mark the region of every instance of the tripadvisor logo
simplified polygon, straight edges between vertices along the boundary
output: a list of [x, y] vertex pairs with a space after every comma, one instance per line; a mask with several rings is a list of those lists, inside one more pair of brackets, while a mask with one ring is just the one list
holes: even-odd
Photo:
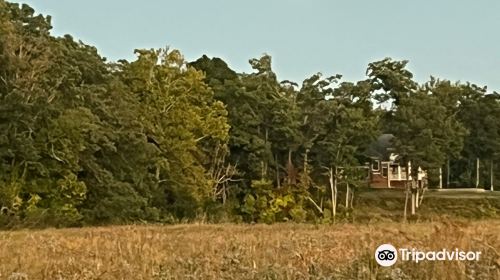
[[387, 267], [392, 265], [395, 264], [398, 258], [397, 251], [395, 247], [393, 245], [389, 244], [383, 244], [378, 247], [375, 252], [375, 259], [379, 265]]
[[375, 260], [379, 265], [387, 267], [394, 265], [398, 259], [398, 254], [401, 261], [412, 261], [416, 263], [423, 261], [479, 261], [481, 253], [480, 251], [462, 251], [458, 249], [452, 250], [443, 249], [439, 251], [421, 251], [414, 248], [413, 249], [401, 248], [398, 251], [392, 244], [382, 244], [375, 251]]

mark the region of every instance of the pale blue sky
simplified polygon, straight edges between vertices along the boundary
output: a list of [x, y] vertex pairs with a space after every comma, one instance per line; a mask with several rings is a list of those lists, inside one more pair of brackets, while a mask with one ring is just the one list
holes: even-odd
[[410, 59], [409, 68], [420, 82], [427, 80], [430, 75], [453, 80], [469, 81], [482, 85], [487, 85], [490, 90], [500, 91], [500, 0], [426, 0], [414, 1], [392, 0], [341, 1], [329, 0], [256, 0], [248, 1], [226, 0], [180, 0], [172, 1], [150, 0], [137, 1], [125, 0], [31, 0], [22, 2], [28, 3], [40, 13], [53, 15], [54, 35], [69, 34], [97, 47], [102, 55], [111, 60], [123, 58], [134, 59], [133, 48], [156, 48], [168, 45], [181, 50], [187, 60], [194, 60], [204, 54], [221, 57], [236, 71], [251, 72], [247, 59], [260, 56], [264, 52], [272, 55], [274, 68], [280, 79], [288, 79], [300, 82], [305, 78], [318, 71], [328, 74], [341, 73], [348, 80], [362, 80], [368, 63], [388, 56], [398, 59]]

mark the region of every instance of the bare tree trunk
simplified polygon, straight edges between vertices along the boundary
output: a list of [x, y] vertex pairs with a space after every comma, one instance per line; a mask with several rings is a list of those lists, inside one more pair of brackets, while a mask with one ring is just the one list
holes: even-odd
[[330, 168], [329, 171], [331, 194], [332, 206], [332, 214], [333, 222], [335, 222], [336, 213], [337, 195], [337, 167], [335, 167], [335, 175], [333, 172], [333, 168]]
[[[349, 205], [349, 197], [350, 189], [349, 184], [346, 180], [346, 198], [345, 202], [346, 216], [349, 216], [349, 211], [348, 213]], [[346, 179], [347, 181], [347, 178]]]
[[279, 165], [278, 160], [278, 156], [276, 153], [275, 158], [276, 172], [277, 188], [279, 189], [281, 187], [280, 182]]
[[306, 176], [307, 173], [307, 167], [308, 155], [309, 149], [306, 149], [306, 151], [304, 155], [303, 171]]
[[476, 178], [475, 187], [478, 188], [479, 186], [479, 171], [480, 167], [479, 166], [480, 162], [479, 158], [476, 158]]
[[411, 196], [411, 214], [412, 216], [415, 215], [415, 194], [413, 190], [412, 189]]
[[265, 168], [264, 161], [261, 161], [261, 180], [264, 180], [265, 176]]
[[408, 195], [409, 193], [409, 172], [409, 163], [407, 160], [406, 167], [406, 174], [405, 191], [405, 197], [404, 214], [404, 218], [403, 216], [405, 223], [407, 219]]
[[334, 221], [335, 223], [336, 216], [337, 200], [338, 195], [337, 182], [338, 184], [337, 175], [337, 167], [335, 167], [335, 171], [334, 186], [335, 195], [334, 198], [335, 198], [334, 205], [335, 206], [334, 209], [335, 210], [334, 215]]
[[212, 182], [212, 197], [214, 201], [221, 199], [223, 204], [225, 204], [227, 199], [229, 188], [229, 182], [238, 180], [233, 180], [233, 177], [236, 173], [236, 165], [234, 166], [228, 163], [226, 166], [225, 162], [225, 158], [228, 151], [223, 148], [221, 150], [221, 146], [217, 146], [217, 147], [213, 153], [213, 160], [209, 169], [210, 178]]
[[350, 208], [353, 209], [353, 205], [354, 193], [354, 187], [351, 192], [350, 203]]
[[295, 171], [292, 160], [292, 151], [290, 148], [288, 151], [287, 174], [287, 183], [288, 185], [295, 184], [296, 180], [295, 176]]
[[448, 157], [447, 162], [447, 172], [446, 187], [449, 188], [450, 178], [450, 160]]
[[416, 206], [415, 199], [416, 201], [415, 188], [415, 178], [412, 177], [411, 186], [411, 215], [415, 215]]
[[[268, 167], [269, 163], [267, 158], [265, 161], [262, 161], [262, 180], [267, 179], [268, 171]], [[268, 141], [268, 137], [269, 131], [267, 127], [265, 129], [265, 145], [267, 145]]]
[[493, 158], [490, 163], [490, 190], [493, 191], [494, 189], [494, 172], [493, 174], [494, 167]]
[[222, 204], [225, 205], [227, 197], [226, 189], [226, 185], [225, 182], [222, 186]]
[[317, 204], [311, 197], [307, 196], [306, 198], [314, 205], [319, 212], [323, 215], [323, 211], [322, 206]]
[[418, 210], [419, 206], [419, 194], [420, 190], [419, 185], [416, 191], [415, 204], [415, 206]]
[[408, 180], [406, 183], [405, 197], [404, 214], [403, 218], [406, 223], [407, 217], [408, 200], [408, 192], [409, 194], [408, 185]]
[[330, 168], [329, 171], [329, 180], [331, 192], [331, 196], [332, 210], [332, 218], [334, 217], [336, 213], [335, 212], [335, 207], [334, 203], [335, 199], [334, 190], [333, 168]]
[[346, 191], [345, 204], [345, 208], [348, 209], [349, 207], [349, 195], [350, 189], [349, 184], [350, 183], [346, 182]]
[[442, 169], [440, 166], [439, 171], [439, 189], [442, 189], [442, 184], [443, 186], [442, 181]]
[[304, 156], [303, 169], [303, 177], [300, 179], [304, 179], [304, 182], [301, 182], [304, 187], [308, 188], [310, 187], [310, 178], [308, 172], [308, 157], [309, 149], [306, 149]]
[[421, 205], [424, 197], [425, 192], [425, 188], [423, 188], [422, 191], [422, 193], [420, 197], [419, 205]]

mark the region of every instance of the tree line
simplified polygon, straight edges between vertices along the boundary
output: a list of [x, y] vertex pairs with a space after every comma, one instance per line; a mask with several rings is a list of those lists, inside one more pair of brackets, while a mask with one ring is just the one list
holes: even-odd
[[[51, 35], [51, 17], [36, 14], [30, 6], [0, 1], [0, 226], [70, 226], [138, 222], [175, 222], [203, 217], [212, 221], [225, 220], [250, 222], [309, 221], [330, 221], [337, 208], [337, 184], [350, 192], [367, 184], [357, 168], [369, 161], [366, 149], [382, 132], [395, 135], [394, 147], [404, 158], [430, 171], [431, 185], [436, 185], [436, 171], [443, 167], [447, 185], [488, 187], [500, 174], [495, 166], [500, 154], [500, 95], [480, 86], [431, 77], [427, 83], [417, 83], [407, 68], [407, 62], [388, 58], [368, 64], [366, 79], [354, 82], [344, 81], [341, 75], [325, 76], [318, 72], [300, 83], [279, 80], [273, 70], [269, 54], [249, 60], [253, 73], [236, 73], [221, 59], [204, 56], [193, 62], [187, 62], [178, 50], [166, 49], [135, 50], [137, 57], [134, 61], [107, 62], [94, 47], [73, 39], [69, 34], [59, 38]], [[350, 207], [347, 195], [345, 207]]]

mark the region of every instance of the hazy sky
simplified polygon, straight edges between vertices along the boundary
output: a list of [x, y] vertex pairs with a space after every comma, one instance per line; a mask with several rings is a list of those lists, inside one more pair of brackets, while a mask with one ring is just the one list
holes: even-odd
[[272, 55], [274, 68], [280, 79], [288, 79], [301, 82], [305, 78], [319, 71], [325, 74], [343, 74], [347, 80], [363, 79], [368, 63], [388, 56], [398, 59], [410, 59], [409, 68], [420, 82], [427, 80], [430, 75], [453, 80], [469, 81], [482, 85], [487, 85], [490, 90], [500, 91], [500, 0], [424, 0], [414, 1], [392, 0], [341, 1], [329, 0], [256, 0], [248, 1], [226, 0], [178, 0], [174, 1], [148, 0], [139, 1], [123, 0], [31, 0], [22, 2], [28, 3], [40, 13], [53, 15], [54, 35], [71, 34], [75, 37], [98, 48], [101, 54], [111, 60], [123, 58], [130, 60], [134, 58], [133, 52], [134, 48], [155, 48], [167, 46], [181, 50], [187, 60], [194, 60], [204, 54], [221, 57], [236, 71], [252, 72], [247, 60], [265, 52]]

